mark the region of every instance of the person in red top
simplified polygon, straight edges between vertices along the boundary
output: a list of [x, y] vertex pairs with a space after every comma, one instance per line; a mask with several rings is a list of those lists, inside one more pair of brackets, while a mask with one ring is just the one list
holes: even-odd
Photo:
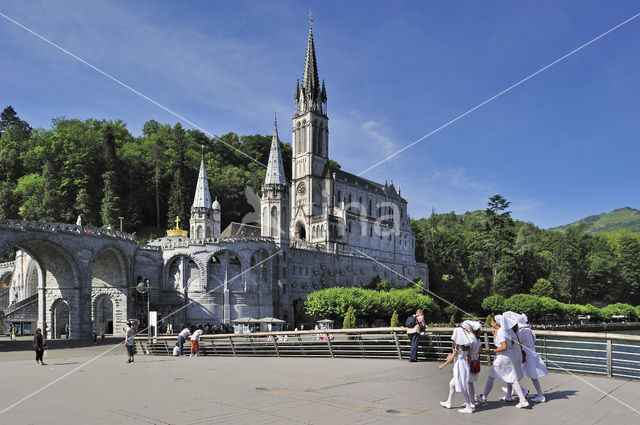
[[416, 324], [414, 327], [407, 329], [407, 334], [409, 337], [411, 344], [410, 357], [409, 362], [417, 362], [417, 354], [419, 341], [419, 337], [422, 330], [426, 329], [426, 326], [423, 315], [422, 309], [417, 309], [415, 314], [416, 320]]

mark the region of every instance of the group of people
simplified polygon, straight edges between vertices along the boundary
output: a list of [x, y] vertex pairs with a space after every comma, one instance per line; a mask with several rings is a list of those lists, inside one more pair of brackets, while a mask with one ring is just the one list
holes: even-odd
[[[506, 402], [513, 402], [513, 395], [517, 395], [519, 401], [515, 406], [519, 408], [528, 407], [527, 395], [529, 391], [521, 387], [520, 382], [524, 376], [530, 378], [538, 394], [530, 400], [537, 403], [545, 402], [545, 398], [538, 378], [548, 375], [546, 366], [535, 350], [535, 334], [528, 323], [526, 315], [509, 311], [491, 318], [491, 326], [494, 330], [494, 349], [483, 350], [480, 338], [482, 324], [477, 321], [466, 320], [459, 327], [455, 328], [451, 338], [453, 351], [439, 367], [441, 369], [453, 362], [453, 377], [449, 384], [449, 395], [447, 400], [439, 403], [446, 408], [453, 408], [453, 399], [455, 392], [461, 392], [465, 399], [464, 408], [457, 410], [461, 413], [473, 413], [477, 403], [485, 403], [496, 379], [506, 383], [505, 394], [501, 399]], [[496, 356], [490, 369], [484, 391], [476, 396], [474, 383], [477, 382], [480, 369], [479, 355], [483, 353]]]
[[190, 338], [191, 345], [190, 356], [193, 357], [199, 355], [199, 344], [201, 335], [204, 333], [203, 326], [201, 325], [195, 326], [187, 325], [178, 335], [176, 344], [173, 350], [173, 357], [183, 356], [183, 345], [187, 338]]

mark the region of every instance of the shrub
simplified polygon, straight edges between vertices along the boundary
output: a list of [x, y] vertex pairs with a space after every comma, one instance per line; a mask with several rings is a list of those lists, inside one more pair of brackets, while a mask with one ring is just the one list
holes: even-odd
[[349, 307], [344, 317], [343, 322], [342, 328], [345, 329], [349, 329], [354, 328], [356, 323], [355, 310], [352, 306], [349, 306]]
[[394, 310], [393, 314], [390, 321], [390, 327], [398, 327], [402, 326], [398, 318], [398, 316], [397, 311]]
[[485, 298], [482, 302], [482, 306], [483, 310], [491, 314], [499, 314], [505, 310], [505, 298], [501, 295], [497, 294]]
[[519, 313], [525, 314], [529, 317], [532, 317], [540, 313], [541, 308], [541, 304], [540, 298], [533, 295], [525, 294], [515, 294], [505, 301], [504, 306], [505, 310], [510, 310]]
[[636, 308], [628, 304], [624, 303], [614, 303], [616, 304], [611, 304], [604, 307], [600, 310], [602, 317], [609, 320], [615, 315], [625, 316], [630, 319], [635, 319], [639, 316]]
[[449, 324], [450, 327], [454, 327], [456, 323], [456, 319], [455, 315], [451, 315], [450, 319]]

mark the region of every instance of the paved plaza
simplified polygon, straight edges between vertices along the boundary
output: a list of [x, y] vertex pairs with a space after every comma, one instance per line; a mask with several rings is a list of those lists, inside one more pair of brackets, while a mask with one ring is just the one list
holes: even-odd
[[[495, 386], [489, 401], [470, 416], [440, 407], [438, 401], [446, 399], [451, 370], [439, 371], [435, 362], [412, 363], [397, 360], [308, 358], [226, 358], [222, 357], [176, 358], [138, 355], [134, 365], [125, 364], [126, 357], [121, 346], [86, 365], [0, 416], [1, 424], [230, 424], [407, 424], [458, 424], [469, 423], [494, 424], [510, 422], [514, 424], [638, 424], [640, 416], [573, 376], [555, 373], [542, 380], [548, 402], [521, 410], [497, 400], [500, 396], [500, 385]], [[1, 410], [78, 367], [114, 345], [64, 348], [51, 349], [47, 367], [36, 367], [31, 351], [8, 351], [5, 339], [0, 344]], [[640, 382], [591, 377], [582, 378], [632, 406], [640, 406]], [[484, 385], [487, 369], [483, 367], [479, 385]], [[456, 395], [455, 402], [462, 402], [462, 396]]]

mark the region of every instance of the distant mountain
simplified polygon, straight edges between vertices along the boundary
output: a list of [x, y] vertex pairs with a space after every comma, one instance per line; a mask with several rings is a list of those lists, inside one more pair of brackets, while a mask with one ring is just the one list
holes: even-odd
[[596, 215], [592, 215], [572, 223], [554, 228], [552, 230], [563, 230], [569, 227], [581, 224], [585, 224], [589, 232], [594, 234], [611, 231], [622, 228], [626, 228], [632, 232], [640, 233], [640, 210], [628, 207], [613, 210], [613, 211]]

